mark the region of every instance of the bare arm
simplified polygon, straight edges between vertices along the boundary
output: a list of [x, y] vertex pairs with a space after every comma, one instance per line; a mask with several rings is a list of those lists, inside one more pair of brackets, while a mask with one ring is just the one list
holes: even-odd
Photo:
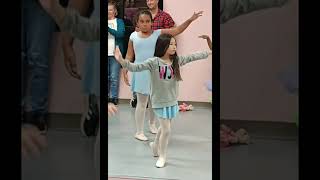
[[183, 66], [191, 62], [198, 60], [205, 59], [210, 55], [212, 54], [212, 51], [202, 51], [204, 52], [199, 52], [184, 56], [179, 56], [179, 65], [182, 66]]
[[193, 14], [191, 18], [187, 19], [184, 23], [176, 27], [174, 27], [170, 29], [161, 29], [161, 34], [170, 34], [174, 36], [175, 36], [182, 33], [190, 24], [201, 16], [202, 16], [203, 11], [199, 11], [201, 12], [195, 13]]
[[[134, 54], [133, 43], [130, 39], [128, 43], [127, 53], [125, 59], [130, 60], [128, 61], [133, 62], [134, 60], [135, 55]], [[130, 86], [128, 74], [128, 70], [124, 68], [123, 67], [122, 71], [124, 79], [125, 84], [129, 86]]]
[[207, 35], [202, 35], [198, 37], [201, 38], [208, 40], [207, 41], [207, 43], [211, 51], [212, 49], [212, 42], [209, 36]]
[[127, 53], [125, 59], [130, 60], [128, 61], [133, 62], [135, 55], [134, 54], [133, 43], [130, 39], [128, 43]]

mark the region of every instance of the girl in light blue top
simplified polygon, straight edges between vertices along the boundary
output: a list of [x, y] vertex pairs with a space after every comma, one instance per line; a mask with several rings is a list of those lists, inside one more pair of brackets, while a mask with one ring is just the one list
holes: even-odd
[[[153, 31], [151, 25], [152, 27], [152, 16], [149, 10], [143, 10], [137, 13], [137, 25], [140, 31], [138, 32], [136, 31], [131, 34], [130, 39], [128, 43], [128, 48], [126, 56], [126, 59], [133, 61], [135, 59], [134, 63], [138, 64], [142, 63], [147, 59], [153, 57], [157, 38], [158, 38], [160, 34], [170, 34], [175, 36], [181, 33], [195, 20], [202, 15], [202, 11], [193, 14], [191, 18], [190, 18], [180, 25], [171, 29], [161, 29]], [[150, 73], [147, 71], [143, 71], [141, 72], [134, 72], [132, 75], [131, 90], [137, 93], [137, 99], [138, 101], [135, 113], [136, 129], [136, 133], [134, 137], [139, 140], [143, 141], [147, 141], [148, 139], [144, 134], [144, 129], [143, 131], [146, 108], [149, 100], [150, 90]], [[155, 125], [155, 119], [154, 112], [150, 110], [150, 116], [149, 125], [151, 133], [155, 134], [157, 133], [157, 129]], [[124, 70], [124, 78], [127, 85], [129, 85], [127, 74], [127, 70]]]

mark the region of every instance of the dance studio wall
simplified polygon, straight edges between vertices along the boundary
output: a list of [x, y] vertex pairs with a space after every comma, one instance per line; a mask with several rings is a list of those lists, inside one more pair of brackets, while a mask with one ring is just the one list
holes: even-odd
[[[51, 72], [49, 88], [49, 113], [68, 113], [77, 114], [82, 112], [83, 106], [83, 100], [81, 90], [81, 81], [78, 80], [70, 76], [67, 72], [64, 63], [59, 33], [55, 33], [52, 44], [53, 44], [52, 53], [51, 51], [52, 56], [51, 65]], [[86, 44], [80, 41], [75, 40], [74, 46], [77, 62], [78, 68], [81, 74], [82, 69], [82, 65], [84, 61], [84, 55]]]
[[[197, 37], [203, 34], [208, 34], [211, 38], [212, 30], [211, 24], [212, 20], [212, 0], [201, 0], [201, 4], [193, 0], [163, 0], [164, 11], [168, 12], [172, 17], [178, 26], [179, 25], [184, 22], [187, 18], [191, 17], [194, 11], [198, 11], [203, 10], [204, 12], [203, 16], [191, 24], [186, 31], [181, 34], [177, 36], [178, 50], [178, 54], [183, 55], [189, 54], [196, 51], [207, 50], [208, 48], [206, 41]], [[189, 64], [185, 66], [181, 69], [183, 81], [180, 83], [179, 96], [179, 100], [184, 101], [209, 102], [210, 93], [207, 89], [205, 85], [206, 81], [211, 80], [212, 68], [212, 55], [206, 60], [205, 60]], [[130, 99], [132, 95], [131, 96], [130, 88], [121, 81], [120, 90], [120, 98], [126, 99]]]
[[279, 74], [298, 62], [298, 5], [297, 0], [293, 0], [283, 8], [265, 10], [239, 17], [221, 26], [221, 33], [220, 50], [221, 56], [220, 61], [221, 65], [220, 110], [222, 119], [269, 121], [273, 121], [294, 122], [298, 111], [298, 100], [297, 95], [289, 94], [279, 79]]

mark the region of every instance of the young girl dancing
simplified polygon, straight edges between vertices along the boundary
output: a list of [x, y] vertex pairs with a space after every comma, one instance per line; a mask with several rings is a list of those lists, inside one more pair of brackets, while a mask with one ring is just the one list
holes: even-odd
[[139, 64], [132, 63], [128, 60], [124, 60], [120, 51], [119, 48], [116, 48], [115, 55], [116, 60], [125, 68], [133, 72], [139, 72], [147, 70], [151, 77], [151, 103], [153, 110], [160, 122], [160, 126], [154, 142], [149, 143], [155, 157], [159, 157], [156, 163], [156, 167], [160, 168], [165, 166], [166, 158], [166, 154], [171, 128], [171, 121], [177, 116], [179, 111], [177, 98], [179, 81], [181, 81], [180, 67], [193, 61], [207, 58], [212, 53], [210, 50], [193, 54], [188, 56], [177, 56], [176, 49], [177, 46], [175, 38], [170, 34], [161, 34], [157, 39], [155, 49], [154, 56]]
[[[128, 48], [126, 56], [126, 59], [132, 62], [134, 58], [135, 59], [134, 63], [138, 64], [142, 63], [147, 59], [153, 57], [155, 48], [156, 41], [160, 34], [171, 34], [173, 37], [181, 33], [195, 20], [202, 15], [202, 11], [193, 14], [191, 18], [190, 18], [180, 25], [176, 27], [169, 29], [161, 29], [153, 31], [152, 28], [152, 15], [149, 10], [144, 10], [137, 13], [137, 25], [139, 28], [139, 32], [135, 31], [130, 35], [130, 39], [128, 43]], [[147, 141], [148, 139], [144, 134], [144, 120], [150, 93], [150, 74], [146, 71], [141, 72], [136, 72], [132, 74], [132, 82], [131, 91], [137, 93], [137, 104], [135, 112], [136, 130], [135, 138], [142, 141]], [[150, 113], [149, 128], [151, 133], [156, 134], [157, 130], [155, 123], [155, 117], [153, 112], [150, 107]], [[124, 79], [128, 80], [127, 75], [127, 70], [124, 70]], [[128, 81], [126, 81], [126, 85], [130, 85]]]

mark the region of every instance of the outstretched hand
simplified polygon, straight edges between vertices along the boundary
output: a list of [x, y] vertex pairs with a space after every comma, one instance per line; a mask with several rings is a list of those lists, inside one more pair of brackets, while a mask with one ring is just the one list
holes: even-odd
[[201, 35], [197, 37], [199, 37], [200, 38], [205, 39], [209, 39], [211, 38], [207, 35]]
[[192, 21], [193, 21], [200, 17], [200, 15], [201, 17], [204, 11], [199, 11], [201, 12], [196, 12], [198, 13], [194, 12], [194, 13], [190, 19]]
[[202, 38], [207, 40], [208, 47], [209, 45], [210, 50], [212, 50], [212, 42], [209, 36], [207, 35], [202, 35], [197, 37]]

